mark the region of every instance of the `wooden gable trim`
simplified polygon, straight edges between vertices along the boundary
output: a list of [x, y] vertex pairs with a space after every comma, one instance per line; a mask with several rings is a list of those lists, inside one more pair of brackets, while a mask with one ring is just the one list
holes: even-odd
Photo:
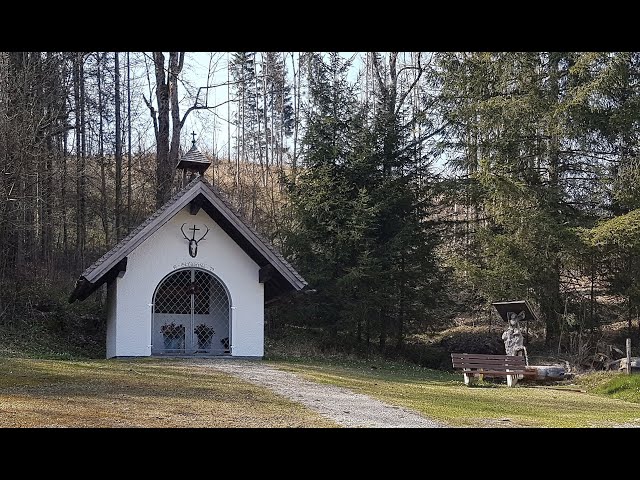
[[259, 283], [264, 283], [270, 280], [273, 276], [274, 272], [274, 268], [272, 264], [268, 264], [260, 268], [259, 273]]
[[189, 211], [190, 215], [197, 215], [197, 214], [201, 208], [203, 203], [203, 197], [200, 195], [198, 195], [194, 198], [193, 198], [189, 204]]

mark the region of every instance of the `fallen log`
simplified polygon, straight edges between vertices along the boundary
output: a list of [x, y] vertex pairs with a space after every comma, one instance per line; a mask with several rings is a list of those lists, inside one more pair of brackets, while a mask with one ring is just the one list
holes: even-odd
[[542, 365], [538, 366], [530, 366], [525, 369], [532, 372], [535, 371], [535, 377], [532, 378], [535, 380], [561, 380], [565, 379], [566, 369], [563, 365]]

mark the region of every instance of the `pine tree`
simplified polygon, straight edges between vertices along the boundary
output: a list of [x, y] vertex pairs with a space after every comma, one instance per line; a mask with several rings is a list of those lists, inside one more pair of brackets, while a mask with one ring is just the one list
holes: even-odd
[[355, 141], [358, 124], [362, 124], [353, 90], [346, 80], [346, 75], [349, 65], [336, 53], [332, 53], [326, 61], [318, 54], [309, 55], [307, 65], [309, 80], [310, 108], [307, 114], [307, 128], [303, 140], [303, 172], [290, 187], [297, 224], [294, 231], [290, 233], [288, 247], [318, 293], [312, 300], [314, 308], [312, 321], [327, 328], [334, 341], [344, 322], [342, 306], [352, 294], [342, 288], [341, 282], [357, 264], [357, 258], [363, 246], [368, 227], [361, 219], [369, 212], [366, 193], [350, 182], [350, 161]]
[[[596, 267], [584, 257], [593, 250], [582, 241], [579, 231], [601, 215], [605, 204], [615, 207], [615, 202], [607, 202], [603, 181], [608, 161], [602, 153], [608, 150], [615, 156], [615, 148], [606, 147], [605, 138], [614, 139], [621, 152], [628, 141], [619, 142], [630, 127], [621, 128], [621, 119], [629, 114], [617, 116], [610, 107], [618, 101], [624, 110], [634, 104], [625, 97], [625, 88], [618, 89], [618, 100], [612, 98], [612, 86], [625, 75], [624, 68], [616, 67], [613, 55], [599, 53], [547, 52], [506, 53], [440, 54], [439, 59], [442, 82], [441, 94], [443, 113], [452, 126], [445, 141], [451, 159], [449, 163], [461, 176], [456, 184], [455, 202], [465, 203], [470, 213], [464, 242], [458, 244], [458, 271], [466, 274], [470, 285], [488, 302], [525, 297], [537, 306], [545, 323], [547, 341], [559, 335], [573, 309], [579, 309], [582, 302], [567, 274], [593, 276]], [[580, 272], [579, 264], [585, 265], [586, 271]]]
[[442, 296], [438, 291], [441, 278], [434, 252], [437, 237], [429, 220], [430, 188], [425, 169], [428, 163], [414, 157], [409, 134], [414, 124], [405, 118], [404, 101], [407, 97], [400, 89], [398, 79], [380, 85], [377, 109], [374, 113], [358, 102], [358, 91], [346, 80], [350, 62], [333, 53], [326, 58], [312, 53], [307, 59], [310, 98], [304, 142], [302, 171], [291, 194], [298, 222], [290, 237], [289, 247], [295, 252], [297, 261], [319, 293], [305, 301], [316, 321], [327, 328], [335, 341], [340, 331], [348, 330], [358, 341], [365, 339], [367, 347], [376, 335], [383, 351], [387, 349], [387, 337], [393, 334], [398, 347], [402, 346], [408, 326], [427, 322], [430, 310]]
[[559, 100], [559, 58], [552, 53], [546, 58], [536, 52], [524, 53], [445, 54], [440, 58], [443, 74], [443, 107], [453, 127], [447, 144], [455, 154], [450, 165], [462, 172], [465, 178], [459, 190], [464, 193], [455, 200], [463, 202], [473, 199], [467, 207], [474, 212], [472, 234], [462, 246], [461, 268], [487, 301], [535, 297], [546, 323], [548, 338], [558, 333], [558, 317], [561, 307], [559, 286], [560, 264], [560, 246], [566, 231], [567, 210], [560, 183], [561, 160], [558, 153], [562, 122], [556, 114]]

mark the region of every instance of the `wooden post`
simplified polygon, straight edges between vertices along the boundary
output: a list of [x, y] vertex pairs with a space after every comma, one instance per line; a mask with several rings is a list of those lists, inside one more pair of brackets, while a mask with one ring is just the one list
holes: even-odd
[[631, 339], [627, 337], [626, 342], [626, 360], [627, 358], [626, 372], [627, 374], [631, 374]]

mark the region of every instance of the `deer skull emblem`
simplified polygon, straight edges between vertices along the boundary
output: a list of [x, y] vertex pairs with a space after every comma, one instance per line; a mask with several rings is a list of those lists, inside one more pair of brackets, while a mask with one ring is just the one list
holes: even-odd
[[194, 225], [193, 228], [187, 229], [193, 232], [191, 239], [187, 237], [183, 229], [186, 224], [185, 222], [181, 227], [181, 230], [184, 237], [189, 243], [188, 246], [189, 255], [194, 259], [197, 255], [198, 243], [203, 240], [209, 231], [209, 229], [205, 224], [206, 231], [202, 237], [197, 240], [195, 239], [196, 231], [201, 230]]

